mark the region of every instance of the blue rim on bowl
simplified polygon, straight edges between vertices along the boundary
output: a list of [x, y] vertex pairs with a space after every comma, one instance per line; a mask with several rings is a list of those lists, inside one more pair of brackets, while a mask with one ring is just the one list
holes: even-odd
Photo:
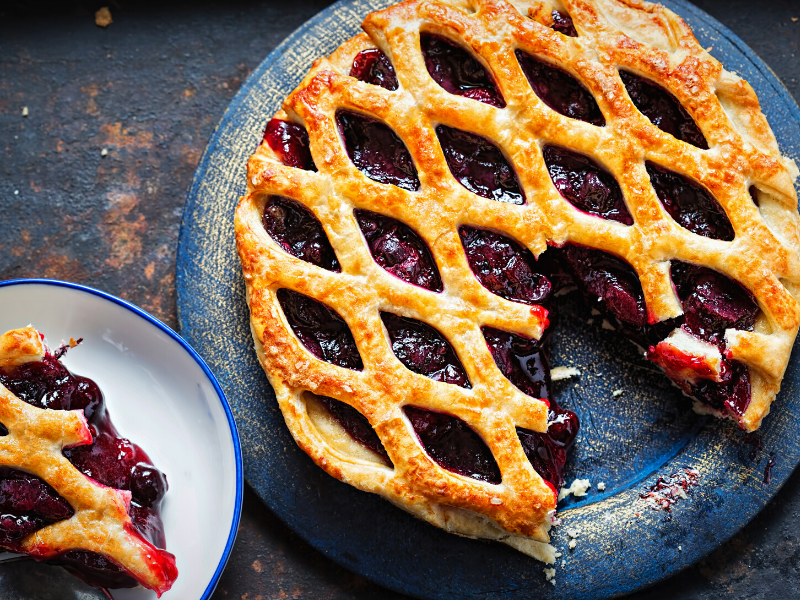
[[217, 567], [200, 600], [209, 600], [215, 589], [229, 559], [236, 537], [241, 516], [243, 497], [243, 469], [241, 447], [237, 427], [229, 404], [215, 376], [200, 355], [177, 333], [168, 326], [145, 311], [130, 303], [108, 293], [84, 285], [53, 279], [35, 278], [33, 279], [14, 279], [0, 282], [0, 288], [17, 285], [42, 284], [73, 289], [103, 298], [134, 313], [159, 329], [180, 345], [194, 360], [205, 374], [215, 391], [226, 416], [231, 435], [236, 465], [236, 493], [233, 517], [226, 545]]

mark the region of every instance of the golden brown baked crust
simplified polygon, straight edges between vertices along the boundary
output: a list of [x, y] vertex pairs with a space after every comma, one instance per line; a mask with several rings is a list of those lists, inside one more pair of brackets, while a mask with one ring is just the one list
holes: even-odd
[[[330, 474], [361, 489], [374, 492], [430, 522], [465, 535], [496, 538], [548, 559], [542, 548], [522, 539], [546, 540], [547, 513], [555, 508], [556, 497], [526, 460], [514, 427], [545, 431], [546, 406], [520, 393], [497, 369], [479, 329], [485, 325], [540, 337], [542, 318], [528, 306], [504, 300], [481, 286], [470, 271], [456, 230], [461, 224], [501, 231], [524, 244], [537, 256], [550, 244], [577, 243], [618, 255], [633, 266], [641, 281], [651, 321], [661, 321], [683, 313], [668, 272], [671, 259], [710, 267], [741, 283], [756, 297], [761, 311], [754, 332], [727, 330], [729, 356], [749, 366], [753, 398], [738, 425], [756, 430], [779, 389], [799, 323], [796, 295], [800, 281], [800, 232], [792, 162], [781, 155], [752, 88], [703, 49], [681, 19], [661, 6], [634, 0], [563, 0], [580, 36], [567, 37], [548, 28], [554, 6], [547, 2], [491, 0], [412, 0], [366, 16], [364, 32], [343, 44], [331, 57], [319, 59], [276, 116], [305, 125], [318, 173], [286, 167], [265, 142], [248, 162], [248, 190], [236, 211], [236, 237], [245, 277], [256, 348], [292, 434], [303, 449]], [[502, 484], [492, 485], [453, 474], [432, 462], [417, 441], [400, 407], [412, 404], [455, 414], [478, 432], [490, 448], [502, 472]], [[488, 200], [466, 191], [451, 175], [433, 128], [440, 124], [481, 135], [497, 145], [514, 166], [527, 202], [518, 206]], [[358, 207], [393, 216], [412, 227], [430, 246], [446, 290], [438, 295], [396, 279], [375, 264], [352, 215]], [[339, 108], [365, 114], [388, 125], [405, 143], [419, 172], [420, 191], [410, 192], [371, 180], [353, 165], [342, 145], [334, 116]], [[552, 184], [540, 150], [546, 142], [573, 149], [597, 160], [618, 180], [635, 225], [627, 226], [581, 212], [563, 198]], [[469, 391], [409, 372], [394, 356], [378, 315], [381, 309], [422, 320], [446, 334], [474, 385]], [[365, 365], [359, 373], [314, 358], [290, 331], [274, 292], [286, 287], [317, 299], [337, 311], [349, 326]], [[721, 203], [736, 233], [732, 243], [701, 237], [679, 226], [667, 213], [650, 185], [645, 160], [670, 168], [702, 184]], [[492, 74], [508, 106], [502, 109], [446, 92], [428, 74], [420, 47], [420, 30], [441, 35], [469, 49]], [[264, 204], [271, 195], [289, 196], [310, 209], [322, 223], [343, 272], [332, 273], [286, 254], [260, 225]], [[593, 94], [606, 120], [604, 128], [567, 117], [549, 108], [532, 90], [513, 53], [517, 48], [568, 71]], [[705, 135], [710, 149], [703, 151], [660, 130], [634, 106], [618, 73], [620, 67], [660, 83], [680, 101]], [[366, 416], [384, 444], [395, 469], [342, 451], [330, 428], [304, 399], [306, 391], [342, 400]], [[355, 54], [368, 47], [378, 47], [391, 59], [400, 85], [396, 92], [358, 81], [348, 75]], [[750, 185], [757, 188], [760, 210], [749, 196]]]
[[[9, 432], [0, 438], [0, 465], [33, 474], [46, 482], [75, 510], [72, 517], [41, 528], [23, 539], [19, 549], [42, 560], [72, 550], [84, 550], [98, 553], [113, 561], [144, 586], [160, 594], [171, 586], [174, 574], [165, 572], [166, 553], [156, 548], [136, 533], [128, 513], [132, 493], [102, 485], [80, 472], [62, 453], [63, 449], [93, 442], [82, 410], [65, 411], [41, 409], [20, 400], [0, 383], [0, 420]], [[46, 352], [41, 335], [32, 326], [7, 332], [0, 337], [0, 367], [11, 366], [42, 360]]]

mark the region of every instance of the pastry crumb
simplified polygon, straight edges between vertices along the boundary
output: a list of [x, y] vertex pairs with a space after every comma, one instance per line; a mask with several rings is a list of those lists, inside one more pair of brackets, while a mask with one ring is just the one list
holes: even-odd
[[554, 568], [546, 568], [543, 570], [546, 580], [547, 581], [551, 583], [555, 586], [555, 578], [556, 572]]
[[95, 14], [95, 21], [96, 25], [104, 28], [113, 23], [112, 17], [110, 11], [108, 7], [101, 7]]
[[577, 543], [575, 539], [570, 540], [570, 541], [568, 545], [570, 551], [573, 551], [576, 547]]
[[603, 329], [614, 331], [616, 330], [616, 327], [606, 319], [605, 318], [602, 322], [601, 327]]
[[577, 497], [581, 497], [586, 496], [587, 491], [591, 486], [589, 479], [575, 479], [569, 487], [561, 489], [558, 496], [558, 501], [562, 500], [570, 495]]
[[568, 367], [561, 366], [551, 369], [550, 373], [552, 381], [557, 381], [571, 378], [580, 376], [580, 370], [574, 367]]
[[23, 106], [21, 111], [22, 117], [28, 117], [29, 113], [29, 110], [27, 106]]
[[617, 390], [612, 391], [612, 397], [616, 398], [620, 396], [624, 393], [624, 390], [620, 389], [615, 389]]
[[108, 155], [108, 150], [105, 148], [103, 148], [100, 153], [102, 158]]
[[580, 530], [577, 528], [567, 528], [566, 531], [569, 537], [574, 539], [578, 538], [580, 534]]
[[605, 482], [599, 482], [597, 485], [597, 490], [599, 491], [603, 491], [606, 489], [606, 485]]

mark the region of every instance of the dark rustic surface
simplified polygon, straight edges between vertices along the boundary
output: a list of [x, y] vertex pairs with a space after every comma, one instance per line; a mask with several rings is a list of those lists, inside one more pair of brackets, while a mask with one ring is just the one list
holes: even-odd
[[[290, 32], [328, 3], [300, 0], [290, 3], [125, 3], [110, 4], [115, 22], [106, 29], [95, 27], [93, 13], [101, 3], [41, 4], [31, 9], [23, 2], [0, 5], [0, 265], [0, 279], [45, 276], [89, 284], [134, 302], [172, 326], [177, 327], [174, 285], [175, 251], [185, 193], [206, 142], [232, 96], [250, 71]], [[656, 588], [630, 597], [638, 600], [662, 598], [756, 598], [800, 596], [800, 498], [800, 476], [795, 474], [766, 510], [729, 542], [705, 560]], [[247, 490], [239, 537], [214, 599], [321, 598], [401, 598], [338, 567], [301, 542]], [[768, 63], [796, 98], [800, 97], [800, 61], [796, 56], [800, 34], [800, 5], [791, 0], [757, 4], [749, 0], [707, 0], [695, 3], [732, 29]], [[28, 588], [29, 597], [58, 598], [45, 588], [57, 575], [47, 567], [19, 563], [0, 567], [0, 592], [11, 589], [19, 571], [43, 572], [42, 588]], [[29, 117], [22, 117], [22, 106], [28, 106]]]

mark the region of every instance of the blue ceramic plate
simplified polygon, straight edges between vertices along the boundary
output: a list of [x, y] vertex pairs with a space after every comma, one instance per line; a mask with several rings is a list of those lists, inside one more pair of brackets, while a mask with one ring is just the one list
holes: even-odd
[[[687, 400], [660, 373], [614, 332], [587, 323], [585, 313], [567, 296], [553, 338], [553, 364], [581, 366], [581, 378], [557, 386], [558, 403], [579, 413], [582, 425], [566, 478], [589, 478], [593, 484], [587, 496], [562, 502], [560, 514], [565, 522], [552, 536], [568, 565], [557, 567], [557, 589], [545, 582], [541, 564], [504, 546], [455, 537], [417, 520], [375, 496], [358, 491], [329, 477], [298, 449], [285, 426], [273, 394], [257, 361], [250, 336], [244, 286], [232, 234], [234, 207], [245, 190], [245, 163], [259, 142], [265, 124], [318, 56], [329, 54], [344, 40], [356, 33], [365, 14], [389, 4], [387, 0], [342, 0], [311, 19], [279, 46], [251, 75], [230, 105], [203, 156], [186, 204], [178, 254], [177, 289], [182, 333], [215, 370], [232, 405], [243, 440], [245, 476], [264, 502], [305, 540], [334, 561], [374, 581], [404, 593], [425, 598], [520, 598], [543, 597], [590, 600], [631, 592], [665, 578], [703, 557], [737, 532], [768, 503], [800, 460], [796, 431], [800, 412], [798, 357], [791, 362], [778, 400], [760, 432], [763, 450], [742, 445], [742, 435], [726, 423], [693, 414]], [[797, 159], [800, 136], [800, 109], [765, 64], [724, 26], [686, 2], [664, 2], [687, 21], [699, 39], [727, 68], [740, 74], [755, 88], [784, 153]], [[669, 512], [653, 510], [641, 495], [663, 478], [687, 468], [698, 474], [686, 497], [678, 499]], [[762, 483], [770, 451], [778, 457], [769, 483]], [[575, 550], [567, 551], [567, 529], [580, 530]]]
[[[171, 590], [162, 595], [162, 600], [209, 600], [227, 561], [238, 529], [243, 491], [242, 459], [237, 431], [230, 409], [215, 377], [194, 350], [171, 329], [142, 310], [114, 296], [84, 286], [58, 281], [33, 279], [0, 282], [0, 332], [32, 324], [44, 334], [49, 347], [56, 348], [71, 337], [82, 337], [84, 342], [65, 356], [62, 362], [75, 373], [95, 379], [104, 394], [111, 418], [119, 433], [141, 446], [166, 475], [170, 487], [163, 501], [162, 513], [168, 550], [175, 555], [179, 575]], [[3, 566], [0, 572], [0, 596], [5, 600], [45, 597], [55, 587], [59, 598], [107, 598], [101, 591], [92, 589], [60, 569], [29, 562]], [[156, 593], [140, 587], [111, 591], [114, 600], [156, 600]], [[47, 580], [49, 591], [42, 590], [41, 581]]]

